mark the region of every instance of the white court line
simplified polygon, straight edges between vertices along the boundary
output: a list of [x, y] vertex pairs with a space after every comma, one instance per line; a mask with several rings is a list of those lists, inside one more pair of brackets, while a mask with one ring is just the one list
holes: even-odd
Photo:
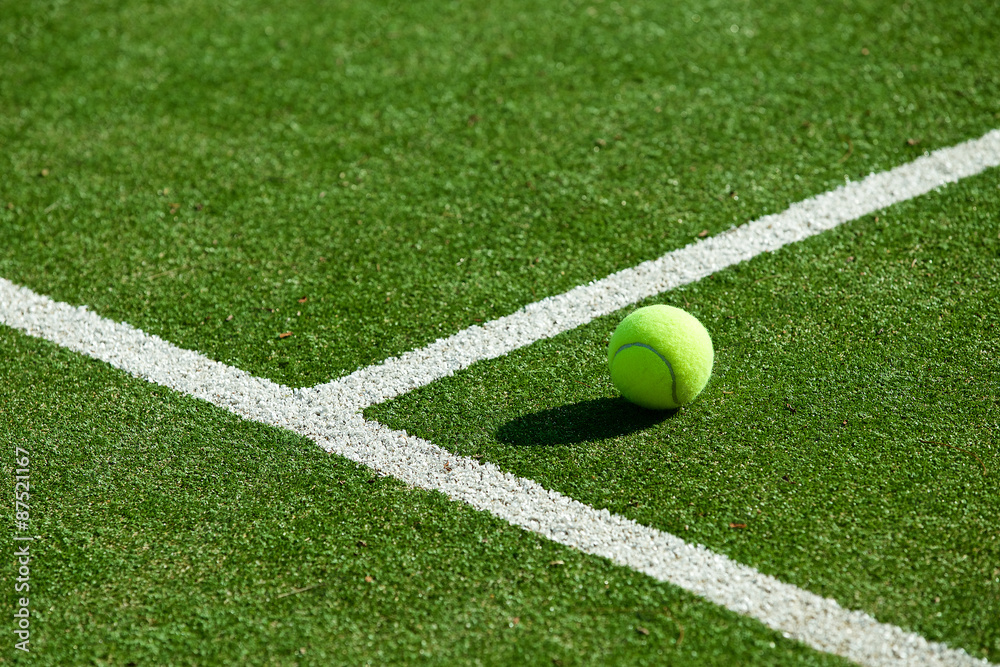
[[185, 350], [125, 324], [104, 319], [84, 308], [54, 301], [0, 278], [0, 323], [108, 363], [138, 377], [209, 402], [254, 421], [291, 430], [317, 442], [322, 448], [424, 489], [435, 490], [561, 544], [599, 556], [683, 588], [738, 613], [747, 615], [816, 649], [875, 666], [932, 666], [986, 665], [963, 652], [878, 621], [863, 612], [846, 610], [833, 600], [823, 598], [669, 534], [603, 510], [597, 510], [529, 480], [502, 471], [496, 466], [453, 454], [429, 442], [366, 420], [354, 410], [332, 410], [319, 400], [322, 393], [312, 389], [295, 391]]
[[525, 306], [513, 314], [463, 331], [419, 349], [402, 354], [317, 387], [332, 405], [362, 409], [408, 392], [482, 360], [496, 358], [541, 339], [551, 337], [655, 295], [701, 279], [727, 267], [806, 238], [1000, 164], [1000, 130], [994, 130], [979, 138], [936, 151], [906, 164], [797, 203], [780, 213], [768, 216], [569, 291]]
[[[295, 391], [179, 348], [127, 325], [106, 320], [85, 309], [59, 303], [0, 278], [0, 323], [104, 361], [131, 374], [210, 402], [251, 420], [292, 430], [316, 441], [321, 447], [425, 489], [436, 490], [552, 540], [674, 584], [739, 613], [748, 615], [818, 650], [833, 653], [866, 665], [986, 665], [961, 650], [947, 647], [805, 591], [670, 534], [588, 506], [529, 480], [505, 473], [494, 465], [457, 456], [427, 441], [366, 421], [356, 412], [374, 398], [400, 394], [398, 388], [357, 384], [394, 376], [383, 369], [404, 368], [407, 355], [391, 363], [353, 374], [350, 381]], [[903, 174], [921, 184], [915, 189], [890, 178], [871, 192], [878, 204], [857, 202], [858, 191], [850, 198], [861, 215], [1000, 164], [1000, 132], [994, 131], [975, 141], [938, 152], [885, 174]], [[649, 286], [615, 295], [623, 285], [616, 277], [662, 279], [664, 271], [658, 260], [539, 303], [569, 303], [569, 316], [535, 303], [518, 313], [548, 312], [548, 329], [530, 319], [512, 336], [484, 341], [512, 349], [577, 325], [566, 325], [584, 309], [567, 296], [603, 283], [607, 299], [591, 295], [585, 300], [599, 310], [618, 299], [625, 305], [643, 297]], [[479, 359], [503, 355], [491, 346], [485, 355], [444, 347], [446, 368], [435, 370], [438, 378]], [[821, 230], [813, 224], [792, 232], [783, 231], [778, 215], [762, 229], [782, 240], [756, 251], [768, 250]], [[852, 185], [795, 206], [844, 222], [823, 207], [809, 208], [811, 202], [821, 202]], [[449, 339], [475, 344], [477, 333], [462, 339], [463, 332]], [[488, 334], [499, 330], [490, 324], [479, 329]], [[882, 174], [863, 180], [858, 187], [886, 175]], [[705, 276], [720, 268], [713, 262]], [[713, 247], [702, 242], [691, 248]], [[715, 238], [738, 236], [738, 231]]]

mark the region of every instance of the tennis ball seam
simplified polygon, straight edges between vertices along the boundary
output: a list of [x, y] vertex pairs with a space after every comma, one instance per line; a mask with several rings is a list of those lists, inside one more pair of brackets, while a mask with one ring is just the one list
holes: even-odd
[[632, 347], [638, 347], [646, 349], [652, 352], [666, 364], [671, 376], [671, 388], [673, 401], [675, 405], [680, 405], [677, 393], [677, 387], [676, 376], [672, 365], [666, 357], [657, 350], [648, 344], [637, 342], [623, 344], [616, 350], [609, 365], [613, 367], [614, 361], [622, 350]]

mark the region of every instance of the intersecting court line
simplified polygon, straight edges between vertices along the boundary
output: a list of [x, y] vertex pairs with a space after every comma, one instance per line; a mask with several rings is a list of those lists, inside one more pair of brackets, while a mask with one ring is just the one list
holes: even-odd
[[512, 314], [317, 387], [293, 390], [178, 347], [124, 323], [109, 321], [84, 308], [58, 302], [0, 278], [0, 323], [95, 358], [146, 380], [207, 401], [254, 421], [291, 430], [309, 438], [327, 450], [424, 489], [435, 490], [554, 541], [672, 583], [738, 613], [744, 614], [812, 647], [868, 665], [986, 665], [960, 649], [947, 647], [789, 584], [675, 536], [592, 507], [487, 463], [455, 455], [432, 443], [363, 419], [361, 409], [444, 377], [481, 360], [497, 357], [542, 338], [553, 336], [665, 290], [697, 280], [723, 268], [985, 170], [1000, 165], [1000, 131], [995, 130], [980, 138], [932, 153], [917, 160], [793, 205], [783, 213], [772, 215], [573, 290], [530, 305]]

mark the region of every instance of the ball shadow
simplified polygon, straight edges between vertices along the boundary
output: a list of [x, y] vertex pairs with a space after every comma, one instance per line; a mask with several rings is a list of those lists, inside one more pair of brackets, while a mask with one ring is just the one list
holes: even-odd
[[496, 433], [497, 440], [504, 444], [528, 447], [562, 445], [611, 438], [635, 432], [657, 424], [675, 415], [678, 410], [654, 411], [639, 407], [621, 398], [600, 398], [552, 408], [516, 418], [502, 425]]

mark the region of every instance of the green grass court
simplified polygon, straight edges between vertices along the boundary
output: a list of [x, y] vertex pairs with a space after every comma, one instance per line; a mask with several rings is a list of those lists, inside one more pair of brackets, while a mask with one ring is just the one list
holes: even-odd
[[[67, 3], [0, 2], [0, 277], [293, 389], [322, 384], [826, 192], [1000, 128], [1000, 11], [990, 2], [851, 1], [834, 3], [704, 1], [386, 2]], [[991, 663], [1000, 660], [1000, 169], [992, 168], [646, 300], [685, 308], [706, 324], [717, 351], [713, 378], [695, 403], [665, 414], [636, 409], [618, 396], [607, 374], [606, 339], [630, 307], [365, 409], [365, 417], [714, 551], [791, 584]], [[551, 541], [492, 515], [322, 451], [305, 436], [248, 420], [4, 325], [0, 329], [0, 433], [12, 536], [16, 446], [31, 453], [31, 653], [18, 652], [10, 620], [0, 664], [79, 665], [345, 664], [610, 665], [851, 664], [668, 583]], [[18, 604], [16, 559], [10, 555], [0, 577], [11, 615]]]

